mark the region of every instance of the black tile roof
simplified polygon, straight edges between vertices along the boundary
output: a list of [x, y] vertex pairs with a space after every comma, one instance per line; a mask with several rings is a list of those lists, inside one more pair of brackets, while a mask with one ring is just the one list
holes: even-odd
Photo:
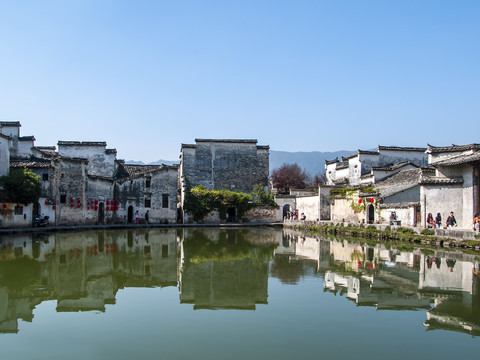
[[409, 151], [420, 152], [424, 152], [428, 149], [424, 147], [409, 147], [389, 146], [384, 146], [378, 145], [378, 151], [382, 150], [395, 151]]
[[14, 169], [25, 168], [31, 169], [46, 168], [52, 168], [54, 167], [51, 162], [50, 160], [44, 159], [31, 159], [27, 160], [23, 159], [25, 160], [14, 160], [10, 161], [10, 168]]
[[480, 151], [477, 151], [472, 154], [462, 154], [450, 157], [446, 159], [442, 159], [437, 161], [433, 161], [432, 164], [434, 166], [454, 166], [458, 165], [476, 163], [480, 162]]
[[456, 145], [439, 147], [428, 144], [428, 152], [431, 153], [454, 152], [460, 152], [469, 150], [473, 150], [475, 151], [480, 150], [480, 144], [472, 143], [474, 144], [462, 145]]
[[5, 127], [21, 127], [21, 125], [19, 121], [2, 121], [1, 123], [0, 121], [0, 126]]
[[403, 162], [390, 164], [386, 166], [380, 167], [374, 167], [370, 168], [373, 170], [382, 171], [393, 171], [408, 165], [411, 165], [418, 168], [419, 167], [410, 161], [405, 161]]
[[116, 178], [119, 179], [130, 177], [134, 178], [143, 175], [157, 171], [170, 169], [177, 170], [179, 165], [165, 165], [121, 165], [117, 171]]
[[101, 146], [105, 147], [107, 145], [106, 142], [93, 142], [85, 141], [58, 141], [58, 145], [61, 146]]
[[204, 139], [199, 138], [195, 139], [195, 142], [207, 142], [234, 143], [252, 143], [256, 144], [258, 141], [255, 139]]

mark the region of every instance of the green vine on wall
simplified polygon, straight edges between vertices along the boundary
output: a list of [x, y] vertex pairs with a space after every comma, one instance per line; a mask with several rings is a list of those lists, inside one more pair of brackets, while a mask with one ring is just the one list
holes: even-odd
[[248, 194], [226, 190], [208, 190], [201, 185], [191, 188], [190, 189], [187, 182], [187, 191], [184, 206], [184, 210], [192, 216], [195, 221], [201, 220], [210, 212], [216, 210], [219, 212], [220, 219], [225, 220], [227, 216], [227, 209], [231, 207], [236, 208], [238, 218], [241, 219], [248, 210], [257, 205], [265, 205], [276, 206], [273, 196], [270, 191], [266, 192], [261, 186], [255, 186], [253, 194]]

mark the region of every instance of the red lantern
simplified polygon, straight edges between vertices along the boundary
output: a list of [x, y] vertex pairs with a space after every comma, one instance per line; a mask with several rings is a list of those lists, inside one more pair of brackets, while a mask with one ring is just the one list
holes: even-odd
[[71, 204], [71, 208], [75, 207], [74, 206], [73, 201]]
[[90, 210], [90, 208], [91, 207], [87, 206], [87, 210]]
[[48, 200], [45, 200], [45, 205], [48, 205]]
[[370, 200], [371, 203], [374, 203], [374, 199], [373, 196]]
[[118, 208], [119, 203], [117, 200], [115, 203], [115, 204]]
[[110, 205], [110, 201], [108, 200], [107, 199], [106, 205], [109, 206]]
[[56, 208], [55, 204], [54, 206], [53, 204], [52, 209], [55, 210]]
[[95, 205], [98, 205], [98, 200], [95, 200]]
[[81, 201], [79, 197], [78, 202], [79, 204]]
[[110, 209], [110, 207], [108, 206], [106, 206], [106, 211], [109, 211]]
[[7, 208], [7, 204], [3, 204], [3, 208], [6, 209]]
[[95, 208], [95, 211], [98, 210], [98, 206], [95, 206], [94, 210]]
[[360, 262], [362, 261], [358, 261], [358, 267], [360, 267], [362, 263]]
[[360, 205], [362, 203], [362, 199], [359, 199], [358, 202]]

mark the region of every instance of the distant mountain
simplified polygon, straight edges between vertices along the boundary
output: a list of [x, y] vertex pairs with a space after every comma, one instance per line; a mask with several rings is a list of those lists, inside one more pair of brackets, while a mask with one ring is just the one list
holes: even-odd
[[[320, 152], [316, 151], [310, 152], [291, 152], [270, 150], [270, 173], [284, 164], [292, 164], [296, 163], [309, 174], [313, 176], [325, 172], [325, 160], [333, 160], [338, 157], [351, 155], [357, 151], [351, 151], [343, 150], [332, 152]], [[164, 164], [166, 165], [179, 164], [179, 161], [164, 160], [160, 160], [146, 164], [145, 162], [130, 160], [125, 163], [131, 165], [157, 165]]]
[[351, 155], [350, 154], [357, 152], [353, 151], [342, 150], [334, 152], [319, 152], [315, 151], [311, 152], [291, 152], [270, 150], [270, 173], [275, 169], [279, 168], [284, 164], [298, 164], [300, 168], [305, 169], [307, 173], [313, 176], [317, 174], [325, 172], [325, 160], [333, 160], [338, 157]]
[[158, 160], [154, 162], [148, 163], [147, 164], [141, 161], [128, 160], [128, 161], [124, 162], [129, 165], [162, 165], [160, 164], [170, 165], [179, 164], [179, 161], [163, 160]]

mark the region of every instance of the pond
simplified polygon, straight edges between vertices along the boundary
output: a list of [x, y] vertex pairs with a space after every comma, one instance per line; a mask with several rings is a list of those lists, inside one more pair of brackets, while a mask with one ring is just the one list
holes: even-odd
[[480, 283], [478, 255], [437, 249], [406, 248], [404, 244], [374, 244], [360, 240], [352, 241], [305, 236], [292, 231], [267, 228], [187, 228], [101, 231], [31, 235], [0, 236], [0, 354], [3, 359], [128, 359], [136, 358], [193, 359], [282, 359], [305, 358], [346, 359], [387, 359], [423, 358], [446, 359], [478, 356], [480, 349]]

